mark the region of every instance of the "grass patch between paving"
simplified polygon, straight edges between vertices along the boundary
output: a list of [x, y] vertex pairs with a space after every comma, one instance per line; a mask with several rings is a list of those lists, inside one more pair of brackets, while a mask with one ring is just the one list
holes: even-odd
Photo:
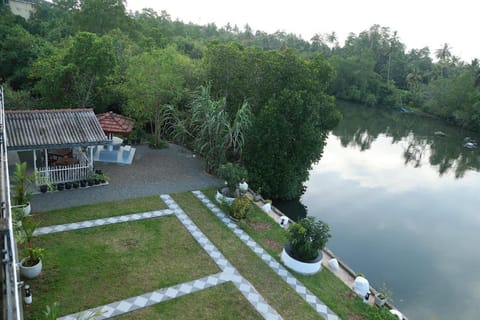
[[274, 309], [285, 319], [319, 319], [320, 317], [316, 311], [309, 305], [287, 284], [276, 274], [259, 258], [235, 235], [196, 198], [189, 192], [171, 195], [173, 198], [212, 242], [237, 269], [259, 292]]
[[235, 286], [231, 281], [226, 283], [184, 296], [145, 308], [118, 317], [115, 319], [124, 320], [156, 320], [160, 319], [177, 320], [188, 320], [192, 319], [199, 320], [230, 319], [238, 319], [247, 320], [264, 319], [256, 311]]
[[[362, 300], [328, 269], [323, 267], [321, 272], [315, 275], [309, 276], [304, 276], [292, 271], [296, 278], [300, 281], [342, 319], [356, 319], [360, 320], [365, 319], [373, 320], [394, 319], [384, 307], [381, 312], [378, 308], [364, 304]], [[239, 226], [275, 258], [281, 263], [280, 255], [284, 244], [287, 240], [286, 235], [286, 231], [282, 228], [269, 216], [256, 206], [254, 206], [253, 214], [247, 216], [247, 219], [240, 222]], [[225, 208], [219, 205], [215, 200], [216, 189], [207, 189], [202, 192], [213, 202], [225, 212]]]
[[38, 212], [34, 214], [35, 219], [41, 220], [41, 225], [45, 226], [69, 223], [102, 218], [106, 217], [110, 217], [136, 213], [156, 210], [167, 209], [166, 205], [159, 196], [150, 196], [141, 198], [122, 200], [123, 201], [106, 202], [98, 204], [81, 206], [55, 210], [47, 212]]
[[58, 301], [62, 316], [166, 287], [220, 272], [216, 265], [174, 215], [153, 219], [115, 224], [93, 228], [41, 236], [34, 239], [35, 245], [46, 248], [43, 271], [39, 278], [26, 281], [31, 285], [35, 302], [25, 310], [25, 319], [40, 319], [45, 306]]

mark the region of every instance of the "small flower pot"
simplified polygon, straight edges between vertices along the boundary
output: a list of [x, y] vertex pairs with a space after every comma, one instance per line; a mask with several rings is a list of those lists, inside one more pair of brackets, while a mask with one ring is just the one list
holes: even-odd
[[41, 193], [46, 193], [48, 190], [48, 186], [46, 185], [41, 185], [39, 188]]
[[59, 191], [61, 191], [65, 189], [65, 184], [63, 183], [58, 183], [57, 186], [56, 190], [57, 189]]
[[72, 185], [73, 186], [71, 182], [67, 182], [66, 184], [65, 182], [65, 189], [69, 190], [72, 189]]
[[26, 278], [31, 279], [35, 278], [41, 273], [42, 269], [42, 260], [40, 259], [38, 263], [35, 265], [30, 267], [24, 266], [25, 263], [28, 258], [25, 258], [21, 260], [20, 265], [20, 271], [22, 275]]
[[386, 302], [386, 300], [383, 294], [381, 293], [376, 293], [374, 297], [375, 304], [380, 307], [382, 307]]
[[75, 189], [79, 188], [80, 184], [78, 181], [76, 181], [72, 183], [73, 188]]
[[80, 183], [80, 187], [82, 187], [82, 188], [87, 186], [88, 184], [87, 180], [81, 180]]

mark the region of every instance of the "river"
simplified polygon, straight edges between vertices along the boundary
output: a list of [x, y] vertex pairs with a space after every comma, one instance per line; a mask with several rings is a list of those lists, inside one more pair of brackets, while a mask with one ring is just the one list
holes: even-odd
[[480, 319], [480, 149], [468, 149], [464, 147], [464, 138], [469, 137], [480, 141], [480, 137], [437, 120], [408, 113], [364, 107], [338, 101], [338, 109], [343, 113], [343, 119], [335, 130], [329, 135], [322, 159], [311, 169], [306, 191], [299, 201], [274, 204], [296, 219], [307, 214], [317, 217], [330, 224], [332, 236], [327, 246], [357, 272], [364, 273], [374, 287], [379, 288], [385, 283], [393, 293], [393, 303], [412, 320]]

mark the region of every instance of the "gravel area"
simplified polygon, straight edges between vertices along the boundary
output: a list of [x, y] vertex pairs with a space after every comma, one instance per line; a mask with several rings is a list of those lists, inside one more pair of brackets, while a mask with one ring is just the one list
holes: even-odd
[[170, 144], [168, 148], [157, 150], [141, 145], [135, 146], [136, 152], [132, 165], [127, 165], [95, 162], [95, 169], [101, 169], [109, 178], [109, 185], [98, 186], [32, 195], [32, 211], [47, 211], [62, 208], [144, 196], [166, 194], [206, 188], [220, 185], [222, 181], [215, 177], [206, 173], [204, 169], [204, 161], [189, 150], [178, 145]]

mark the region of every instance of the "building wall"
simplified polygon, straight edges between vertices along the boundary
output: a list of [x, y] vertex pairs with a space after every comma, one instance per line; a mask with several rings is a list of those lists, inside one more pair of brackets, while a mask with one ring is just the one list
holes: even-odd
[[28, 1], [21, 1], [9, 0], [5, 2], [10, 6], [10, 8], [13, 14], [21, 16], [26, 19], [29, 19], [34, 10], [34, 5], [32, 2]]

